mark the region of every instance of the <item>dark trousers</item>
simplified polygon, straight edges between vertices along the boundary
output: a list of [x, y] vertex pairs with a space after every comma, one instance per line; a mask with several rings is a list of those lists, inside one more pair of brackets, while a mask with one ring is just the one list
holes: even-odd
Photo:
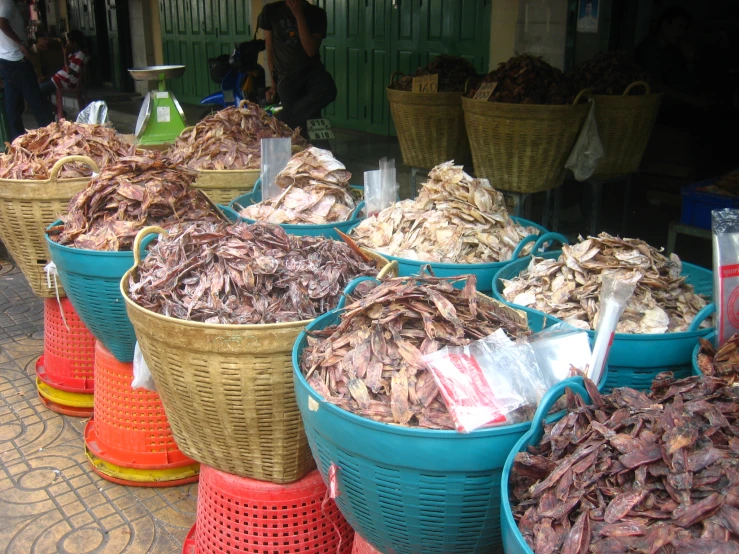
[[278, 117], [291, 128], [300, 127], [305, 132], [307, 120], [319, 117], [323, 109], [336, 99], [337, 91], [336, 86], [332, 77], [322, 65], [318, 65], [299, 70], [280, 79], [278, 86], [278, 92], [283, 108]]
[[23, 60], [17, 62], [0, 59], [0, 76], [3, 80], [5, 92], [5, 105], [11, 141], [25, 132], [22, 117], [24, 106], [24, 100], [28, 103], [39, 127], [46, 126], [53, 121], [53, 113], [48, 102], [42, 97], [36, 74], [30, 62]]

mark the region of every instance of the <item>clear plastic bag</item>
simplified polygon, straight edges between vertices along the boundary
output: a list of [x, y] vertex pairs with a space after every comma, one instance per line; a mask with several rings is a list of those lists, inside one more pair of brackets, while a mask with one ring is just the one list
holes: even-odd
[[713, 255], [714, 299], [716, 306], [716, 317], [717, 345], [721, 345], [733, 335], [739, 331], [739, 210], [725, 209], [712, 211]]
[[595, 115], [595, 102], [591, 97], [589, 112], [574, 147], [568, 158], [566, 164], [566, 168], [571, 170], [576, 180], [580, 181], [584, 181], [590, 178], [593, 174], [596, 166], [598, 162], [605, 154], [603, 146], [599, 136]]
[[153, 377], [140, 349], [138, 341], [136, 342], [134, 351], [132, 388], [135, 389], [141, 388], [155, 392], [157, 391]]
[[292, 156], [292, 142], [291, 138], [271, 138], [261, 140], [261, 169], [262, 191], [262, 200], [268, 200], [278, 196], [283, 191], [275, 182], [277, 175], [286, 167]]
[[372, 171], [365, 172], [364, 176], [365, 182], [364, 198], [366, 203], [368, 216], [377, 215], [379, 212], [388, 207], [396, 200], [398, 189], [396, 168], [394, 159], [381, 158], [380, 163], [380, 169]]
[[92, 101], [85, 108], [80, 111], [76, 119], [76, 123], [85, 124], [98, 124], [102, 125], [108, 123], [108, 109], [107, 104], [103, 101]]
[[532, 335], [527, 339], [533, 349], [543, 378], [549, 388], [569, 377], [571, 367], [579, 368], [584, 370], [590, 362], [592, 353], [587, 332], [573, 326], [566, 322], [561, 322]]

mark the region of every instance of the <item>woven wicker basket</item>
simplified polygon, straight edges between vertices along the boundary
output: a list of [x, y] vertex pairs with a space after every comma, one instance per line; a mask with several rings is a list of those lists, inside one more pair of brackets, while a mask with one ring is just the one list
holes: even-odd
[[561, 186], [565, 176], [565, 163], [574, 145], [589, 109], [589, 104], [579, 102], [588, 91], [580, 91], [573, 105], [540, 105], [503, 103], [475, 100], [463, 97], [462, 104], [467, 132], [469, 139], [476, 176], [489, 179], [492, 186], [499, 190], [520, 193], [537, 193]]
[[[616, 178], [632, 174], [638, 171], [660, 108], [663, 93], [651, 94], [649, 84], [640, 80], [629, 85], [621, 96], [611, 95], [594, 95], [596, 124], [605, 152], [604, 157], [598, 162], [591, 178], [604, 180]], [[628, 96], [634, 86], [643, 86], [647, 89], [644, 95]]]
[[[135, 265], [121, 280], [121, 291], [140, 346], [154, 378], [177, 444], [187, 456], [226, 473], [277, 483], [288, 483], [300, 479], [315, 467], [295, 398], [291, 355], [294, 340], [310, 321], [260, 325], [215, 325], [181, 320], [156, 314], [137, 305], [128, 296], [129, 280], [139, 263]], [[135, 254], [142, 238], [154, 232], [162, 232], [160, 228], [150, 227], [139, 232], [134, 249]], [[367, 251], [381, 267], [396, 268], [384, 259]]]
[[[66, 163], [82, 162], [97, 172], [101, 171], [95, 161], [86, 156], [67, 156], [56, 162], [51, 170], [49, 180], [24, 180], [0, 179], [0, 238], [28, 281], [34, 293], [41, 298], [55, 296], [55, 288], [48, 288], [44, 268], [51, 259], [45, 240], [45, 229], [67, 211], [67, 206], [72, 197], [89, 183], [91, 177], [68, 179], [59, 179], [58, 174]], [[60, 285], [58, 292], [63, 293]]]
[[469, 142], [467, 138], [461, 104], [462, 93], [415, 93], [387, 88], [387, 95], [404, 162], [408, 166], [430, 169], [445, 161], [452, 160], [460, 164], [468, 163], [471, 159]]
[[260, 176], [260, 169], [252, 170], [197, 170], [198, 174], [192, 187], [201, 190], [215, 203], [221, 205], [227, 205], [237, 197], [249, 192], [253, 189], [254, 185]]

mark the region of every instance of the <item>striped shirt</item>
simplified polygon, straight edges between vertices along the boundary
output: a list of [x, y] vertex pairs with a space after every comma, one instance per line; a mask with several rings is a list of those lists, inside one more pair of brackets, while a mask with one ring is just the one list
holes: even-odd
[[57, 89], [76, 89], [79, 81], [80, 75], [88, 57], [83, 51], [78, 51], [68, 56], [67, 65], [67, 69], [61, 69], [51, 78]]

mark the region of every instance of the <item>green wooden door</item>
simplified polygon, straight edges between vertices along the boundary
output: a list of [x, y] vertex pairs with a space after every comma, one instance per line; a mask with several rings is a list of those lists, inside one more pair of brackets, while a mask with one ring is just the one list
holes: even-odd
[[224, 54], [230, 54], [234, 47], [234, 43], [249, 40], [251, 33], [249, 0], [159, 0], [164, 62], [168, 64], [184, 64], [187, 69], [183, 77], [172, 81], [169, 86], [181, 102], [197, 103], [205, 96], [217, 90], [219, 85], [211, 80], [208, 71], [208, 59]]

